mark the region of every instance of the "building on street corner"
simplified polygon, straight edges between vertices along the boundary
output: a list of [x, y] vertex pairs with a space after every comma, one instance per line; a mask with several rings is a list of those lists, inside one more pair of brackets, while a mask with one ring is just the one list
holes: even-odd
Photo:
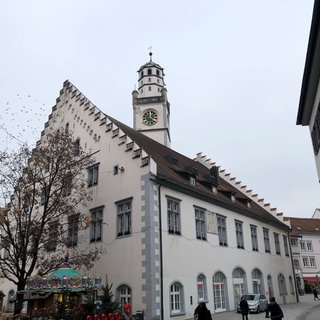
[[[143, 311], [146, 319], [181, 319], [192, 318], [194, 310], [199, 302], [205, 301], [212, 313], [234, 311], [241, 296], [246, 293], [260, 293], [268, 297], [275, 296], [281, 304], [296, 302], [295, 275], [293, 271], [289, 241], [290, 226], [277, 211], [229, 174], [201, 153], [191, 159], [170, 148], [173, 138], [170, 133], [170, 113], [175, 111], [168, 101], [167, 90], [165, 86], [163, 68], [153, 61], [151, 51], [149, 61], [139, 68], [137, 89], [132, 92], [133, 112], [133, 129], [108, 114], [113, 111], [99, 108], [69, 81], [65, 81], [37, 145], [42, 143], [49, 132], [59, 129], [71, 132], [79, 145], [86, 151], [94, 154], [95, 164], [86, 170], [86, 183], [93, 199], [87, 208], [90, 219], [89, 229], [75, 234], [84, 239], [88, 247], [104, 249], [103, 255], [90, 272], [99, 274], [111, 284], [116, 298], [131, 305], [132, 314]], [[15, 287], [8, 284], [5, 300]], [[4, 300], [4, 310], [10, 309], [10, 302]], [[69, 253], [71, 261], [73, 252], [71, 246]], [[74, 223], [66, 228], [75, 227]]]

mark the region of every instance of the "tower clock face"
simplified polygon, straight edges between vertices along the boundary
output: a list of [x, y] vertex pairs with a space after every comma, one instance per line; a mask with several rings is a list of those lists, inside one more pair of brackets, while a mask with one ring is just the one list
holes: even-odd
[[158, 116], [156, 112], [152, 110], [147, 110], [143, 115], [143, 123], [150, 126], [155, 124], [157, 122], [158, 118]]

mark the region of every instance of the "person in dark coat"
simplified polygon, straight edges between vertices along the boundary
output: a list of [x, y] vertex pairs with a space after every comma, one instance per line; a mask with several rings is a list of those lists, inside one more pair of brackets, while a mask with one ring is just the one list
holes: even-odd
[[196, 308], [194, 312], [194, 319], [197, 320], [212, 320], [211, 313], [209, 309], [207, 309], [205, 302], [201, 302]]
[[248, 302], [246, 300], [242, 295], [239, 306], [240, 308], [240, 312], [242, 315], [242, 320], [248, 320], [249, 308]]
[[[269, 304], [268, 304], [266, 309], [266, 313], [265, 317], [268, 318], [270, 317], [272, 320], [281, 320], [283, 317], [283, 313], [281, 308], [277, 303], [274, 296], [269, 299]], [[270, 316], [269, 315], [270, 313]]]
[[313, 291], [314, 296], [314, 300], [317, 300], [315, 299], [319, 300], [318, 293], [316, 288], [314, 288]]

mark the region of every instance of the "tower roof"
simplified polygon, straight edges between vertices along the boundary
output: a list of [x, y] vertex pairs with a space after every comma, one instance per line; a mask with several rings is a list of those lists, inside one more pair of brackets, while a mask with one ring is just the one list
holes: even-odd
[[163, 70], [163, 68], [158, 64], [152, 61], [152, 52], [149, 53], [150, 57], [150, 61], [149, 61], [143, 65], [142, 65], [138, 71], [139, 72], [143, 69], [149, 67], [155, 67], [160, 69]]

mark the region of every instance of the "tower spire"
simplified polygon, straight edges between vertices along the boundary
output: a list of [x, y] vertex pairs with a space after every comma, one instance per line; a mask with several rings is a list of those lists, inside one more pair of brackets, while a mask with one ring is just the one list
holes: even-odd
[[149, 50], [150, 62], [152, 62], [152, 46], [151, 46], [147, 49]]

